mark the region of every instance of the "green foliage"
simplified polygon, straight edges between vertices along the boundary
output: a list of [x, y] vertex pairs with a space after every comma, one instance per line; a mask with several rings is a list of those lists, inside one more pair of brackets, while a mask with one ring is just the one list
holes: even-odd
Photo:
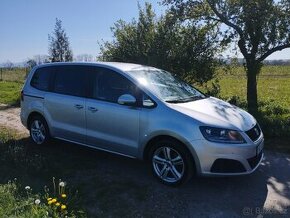
[[61, 20], [56, 18], [56, 22], [55, 27], [53, 34], [53, 36], [49, 35], [49, 57], [51, 62], [66, 62], [71, 61], [73, 60], [73, 56], [68, 37], [65, 31], [62, 26], [62, 22]]
[[174, 18], [171, 13], [167, 13], [163, 16], [158, 18], [153, 12], [151, 4], [146, 3], [144, 9], [139, 8], [139, 16], [138, 21], [134, 20], [130, 23], [120, 20], [111, 28], [115, 39], [111, 42], [105, 42], [101, 47], [101, 60], [110, 61], [130, 62], [153, 66], [173, 72], [184, 78], [188, 81], [194, 81], [202, 83], [213, 78], [215, 68], [217, 64], [214, 58], [214, 56], [218, 49], [213, 42], [215, 39], [211, 26], [198, 27], [193, 22], [183, 22]]

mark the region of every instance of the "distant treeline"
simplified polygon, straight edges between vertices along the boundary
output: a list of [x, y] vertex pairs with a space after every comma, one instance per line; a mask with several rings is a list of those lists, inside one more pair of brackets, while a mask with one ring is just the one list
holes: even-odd
[[[277, 66], [290, 66], [290, 59], [280, 59], [276, 60], [278, 59], [274, 60], [264, 60], [263, 63], [264, 65]], [[245, 62], [246, 61], [242, 58], [227, 58], [226, 60], [225, 58], [223, 62], [226, 64], [230, 64], [243, 65]]]

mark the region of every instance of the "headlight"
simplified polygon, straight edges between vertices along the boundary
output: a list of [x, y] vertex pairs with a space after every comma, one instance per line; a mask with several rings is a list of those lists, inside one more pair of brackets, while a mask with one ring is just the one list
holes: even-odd
[[209, 140], [210, 141], [221, 143], [234, 143], [241, 144], [246, 142], [239, 132], [234, 130], [218, 128], [212, 127], [202, 126], [201, 125], [200, 130], [205, 139]]

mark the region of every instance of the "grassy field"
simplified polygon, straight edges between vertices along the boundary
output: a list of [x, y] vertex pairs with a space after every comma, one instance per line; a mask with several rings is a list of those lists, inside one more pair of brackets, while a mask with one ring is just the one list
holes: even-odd
[[[264, 66], [262, 70], [258, 77], [258, 99], [265, 102], [270, 101], [274, 101], [283, 107], [290, 109], [290, 66]], [[221, 93], [222, 98], [229, 98], [233, 96], [239, 96], [240, 99], [244, 101], [246, 100], [246, 75], [244, 71], [243, 67], [235, 67], [226, 71], [219, 71], [218, 75], [220, 79]]]

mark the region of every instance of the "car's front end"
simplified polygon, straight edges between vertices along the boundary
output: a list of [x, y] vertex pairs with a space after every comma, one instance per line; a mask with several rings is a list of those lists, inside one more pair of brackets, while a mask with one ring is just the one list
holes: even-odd
[[[204, 136], [204, 139], [192, 142], [196, 152], [199, 158], [200, 166], [200, 173], [203, 175], [236, 175], [249, 174], [255, 171], [259, 165], [263, 158], [263, 154], [264, 140], [263, 134], [257, 123], [252, 128], [245, 132], [241, 131], [237, 131], [220, 128], [204, 127], [200, 127], [201, 131]], [[230, 139], [231, 135], [236, 135], [239, 134], [239, 138], [235, 141]], [[224, 139], [216, 140], [218, 134]], [[229, 135], [229, 137], [222, 136], [224, 133]], [[216, 137], [210, 132], [216, 132]], [[199, 144], [197, 147], [197, 143]]]
[[237, 107], [216, 98], [209, 97], [204, 99], [185, 103], [170, 105], [171, 107], [179, 112], [191, 117], [192, 119], [196, 121], [194, 125], [198, 125], [198, 133], [195, 134], [196, 139], [190, 141], [190, 143], [197, 155], [199, 164], [198, 172], [203, 175], [236, 175], [249, 174], [255, 171], [263, 159], [264, 137], [261, 128], [255, 119], [247, 112]]

